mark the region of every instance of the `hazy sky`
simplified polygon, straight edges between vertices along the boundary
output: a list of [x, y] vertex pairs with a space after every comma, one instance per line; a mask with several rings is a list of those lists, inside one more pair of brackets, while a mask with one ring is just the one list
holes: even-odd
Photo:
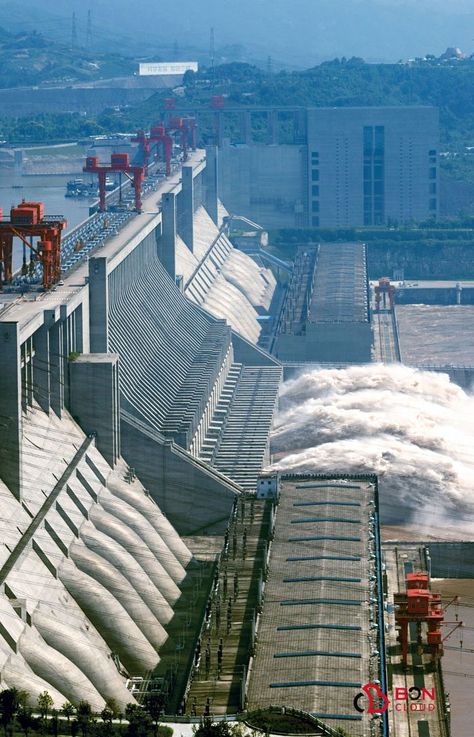
[[263, 58], [269, 55], [278, 60], [307, 65], [338, 56], [362, 56], [368, 60], [396, 61], [400, 58], [443, 52], [447, 46], [458, 46], [468, 53], [474, 52], [474, 1], [469, 0], [181, 0], [174, 2], [159, 0], [47, 0], [0, 0], [0, 26], [2, 22], [2, 8], [16, 9], [21, 18], [29, 17], [24, 8], [33, 7], [43, 12], [29, 16], [37, 21], [38, 28], [50, 25], [60, 14], [66, 19], [64, 23], [65, 33], [70, 34], [69, 18], [75, 8], [79, 23], [84, 25], [88, 7], [92, 8], [96, 30], [104, 33], [135, 34], [138, 43], [141, 36], [147, 44], [157, 41], [157, 54], [161, 43], [172, 45], [176, 38], [181, 48], [189, 45], [207, 49], [209, 45], [209, 28], [214, 26], [216, 49], [231, 44], [241, 44], [249, 54]]

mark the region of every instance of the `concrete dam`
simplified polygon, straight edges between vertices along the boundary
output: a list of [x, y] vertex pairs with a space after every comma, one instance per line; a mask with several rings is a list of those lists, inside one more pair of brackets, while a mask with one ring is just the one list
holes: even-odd
[[269, 462], [269, 440], [282, 372], [279, 362], [256, 346], [260, 332], [259, 316], [266, 313], [275, 292], [273, 273], [233, 248], [221, 223], [226, 213], [218, 198], [214, 151], [198, 150], [143, 201], [143, 212], [129, 219], [101, 245], [64, 274], [64, 281], [50, 291], [7, 289], [0, 295], [0, 478], [3, 542], [0, 552], [0, 687], [26, 689], [33, 703], [47, 689], [57, 706], [86, 699], [96, 711], [112, 698], [122, 707], [135, 699], [129, 685], [136, 679], [149, 677], [159, 662], [177, 606], [187, 605], [186, 590], [201, 564], [195, 553], [202, 535], [223, 534], [236, 498], [256, 488], [257, 475]]

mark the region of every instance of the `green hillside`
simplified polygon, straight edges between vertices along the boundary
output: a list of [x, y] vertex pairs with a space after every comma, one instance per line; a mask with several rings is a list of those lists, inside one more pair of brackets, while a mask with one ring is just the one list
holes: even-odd
[[0, 27], [0, 88], [24, 86], [33, 86], [45, 84], [68, 85], [81, 81], [88, 81], [115, 76], [132, 74], [136, 67], [134, 61], [118, 54], [90, 53], [81, 48], [73, 49], [64, 44], [57, 43], [36, 32], [28, 33], [11, 33]]

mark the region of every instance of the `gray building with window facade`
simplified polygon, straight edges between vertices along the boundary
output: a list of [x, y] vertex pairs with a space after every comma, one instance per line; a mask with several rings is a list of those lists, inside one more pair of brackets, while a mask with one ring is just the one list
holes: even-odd
[[[237, 142], [223, 138], [220, 150], [220, 172], [223, 201], [229, 211], [245, 215], [267, 227], [344, 227], [398, 224], [437, 218], [439, 210], [438, 156], [439, 140], [439, 116], [437, 107], [402, 107], [296, 108], [289, 112], [283, 108], [267, 111], [272, 134], [265, 143], [257, 142], [249, 133]], [[246, 131], [252, 131], [252, 116], [257, 114], [248, 108], [239, 113]], [[291, 115], [297, 120], [291, 133]]]

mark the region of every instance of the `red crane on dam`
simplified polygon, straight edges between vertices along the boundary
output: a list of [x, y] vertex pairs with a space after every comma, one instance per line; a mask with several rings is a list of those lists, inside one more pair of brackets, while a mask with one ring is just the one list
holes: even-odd
[[98, 174], [99, 190], [99, 211], [103, 213], [106, 209], [106, 177], [108, 173], [124, 173], [130, 180], [135, 193], [135, 209], [139, 214], [142, 209], [142, 183], [144, 179], [145, 170], [144, 166], [130, 165], [129, 154], [125, 153], [113, 153], [109, 164], [100, 164], [98, 156], [90, 156], [86, 158], [86, 164], [83, 168], [84, 172]]
[[143, 166], [147, 174], [153, 148], [161, 145], [163, 148], [163, 158], [165, 162], [166, 177], [171, 175], [171, 164], [173, 145], [173, 133], [178, 133], [180, 137], [180, 143], [183, 153], [183, 160], [186, 161], [188, 157], [188, 151], [190, 147], [195, 151], [196, 145], [196, 122], [194, 118], [190, 117], [175, 117], [170, 119], [169, 124], [159, 123], [152, 126], [148, 134], [143, 130], [137, 131], [136, 135], [132, 138], [132, 142], [138, 143], [141, 151]]
[[391, 282], [389, 277], [381, 277], [375, 287], [375, 291], [376, 311], [380, 310], [381, 302], [383, 302], [383, 307], [386, 308], [387, 296], [390, 304], [390, 309], [393, 310], [395, 301], [396, 288]]
[[173, 139], [166, 128], [164, 124], [160, 123], [153, 126], [148, 134], [143, 130], [138, 131], [131, 141], [138, 143], [141, 151], [141, 157], [145, 173], [148, 173], [148, 168], [150, 161], [152, 150], [154, 146], [163, 145], [163, 156], [165, 163], [166, 176], [170, 176], [171, 172], [171, 164], [173, 144]]
[[[41, 262], [43, 271], [42, 284], [45, 290], [49, 289], [61, 279], [61, 242], [62, 232], [67, 225], [67, 221], [61, 216], [44, 216], [44, 203], [22, 201], [18, 206], [10, 208], [10, 219], [2, 219], [2, 212], [0, 208], [0, 290], [4, 283], [10, 283], [13, 277], [12, 265], [13, 241], [15, 237], [19, 238], [30, 251], [30, 263], [37, 261]], [[22, 273], [27, 274], [26, 260], [24, 259]]]
[[148, 173], [148, 168], [150, 159], [151, 149], [151, 144], [149, 136], [145, 132], [144, 130], [139, 130], [131, 139], [131, 143], [138, 143], [141, 154], [141, 160], [144, 170], [145, 175], [149, 174]]
[[173, 139], [163, 123], [160, 123], [151, 127], [149, 137], [150, 143], [158, 145], [159, 144], [163, 145], [163, 150], [167, 177], [171, 175], [171, 163], [173, 144]]
[[444, 621], [444, 612], [441, 602], [441, 595], [430, 592], [429, 575], [425, 572], [406, 573], [406, 591], [395, 594], [394, 601], [396, 609], [395, 614], [396, 627], [400, 629], [399, 639], [402, 647], [402, 664], [407, 667], [409, 636], [408, 638], [409, 624], [414, 622], [417, 626], [417, 647], [422, 649], [422, 624], [427, 625], [427, 643], [431, 650], [432, 659], [437, 660], [443, 653], [443, 640], [441, 628]]
[[194, 151], [196, 148], [196, 120], [192, 117], [175, 117], [170, 120], [168, 128], [171, 131], [177, 131], [180, 135], [180, 140], [183, 153], [183, 160], [186, 161], [188, 157], [188, 151], [190, 146]]

